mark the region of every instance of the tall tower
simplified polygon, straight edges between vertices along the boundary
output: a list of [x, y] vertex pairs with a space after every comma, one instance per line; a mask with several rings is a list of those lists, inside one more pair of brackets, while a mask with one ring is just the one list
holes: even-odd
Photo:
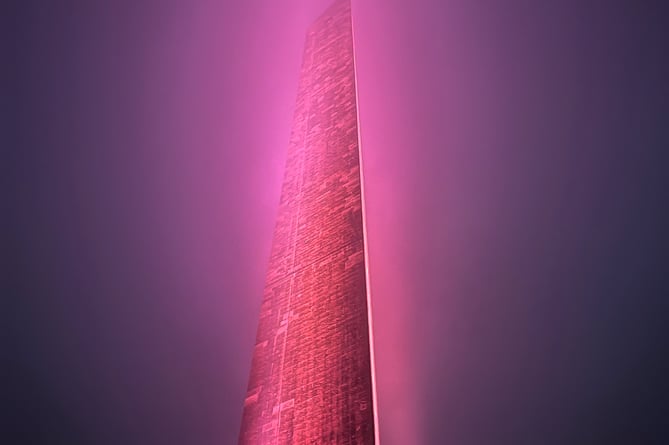
[[307, 33], [285, 174], [262, 302], [250, 377], [245, 401], [239, 443], [256, 445], [293, 444], [374, 444], [378, 442], [370, 304], [368, 282], [356, 86], [350, 0], [338, 0], [311, 25]]

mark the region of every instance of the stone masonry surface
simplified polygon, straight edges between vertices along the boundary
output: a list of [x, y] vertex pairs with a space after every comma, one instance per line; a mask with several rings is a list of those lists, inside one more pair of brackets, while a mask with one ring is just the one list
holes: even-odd
[[307, 34], [279, 209], [262, 302], [250, 377], [245, 401], [239, 444], [375, 444], [371, 355], [369, 336], [360, 168], [359, 161], [358, 128], [350, 0], [338, 0], [314, 22]]

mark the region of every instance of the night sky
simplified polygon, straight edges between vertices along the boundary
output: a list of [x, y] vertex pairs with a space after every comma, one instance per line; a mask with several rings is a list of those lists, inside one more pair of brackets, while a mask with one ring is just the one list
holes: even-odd
[[[660, 1], [353, 0], [375, 333], [381, 441], [384, 445], [595, 444], [669, 444], [669, 32], [667, 7]], [[10, 444], [236, 444], [282, 176], [306, 28], [330, 0], [24, 1], [8, 8], [10, 49], [3, 65], [9, 81], [8, 143], [2, 170], [9, 197], [3, 220], [6, 285], [3, 297], [9, 346], [4, 351]]]

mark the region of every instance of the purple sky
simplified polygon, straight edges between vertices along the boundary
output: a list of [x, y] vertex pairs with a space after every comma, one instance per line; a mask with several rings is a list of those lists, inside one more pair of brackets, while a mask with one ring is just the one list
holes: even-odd
[[[669, 140], [669, 67], [661, 2], [616, 1], [354, 0], [361, 125], [365, 173], [382, 444], [532, 444], [667, 443], [668, 364], [667, 353], [667, 154]], [[160, 1], [27, 1], [17, 6], [10, 78], [14, 86], [10, 124], [16, 141], [9, 153], [8, 284], [12, 443], [181, 444], [235, 444], [279, 194], [305, 29], [330, 0]]]

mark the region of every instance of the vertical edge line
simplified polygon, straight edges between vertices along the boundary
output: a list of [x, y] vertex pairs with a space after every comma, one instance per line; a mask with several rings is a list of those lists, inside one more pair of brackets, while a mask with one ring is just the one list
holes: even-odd
[[[290, 283], [287, 302], [287, 308], [286, 329], [283, 342], [279, 373], [278, 410], [276, 433], [277, 445], [281, 436], [281, 425], [283, 397], [282, 395], [284, 375], [286, 348], [287, 344], [292, 313], [292, 299], [297, 272], [295, 267], [296, 263], [296, 249], [299, 232], [301, 212], [303, 197], [304, 180], [307, 148], [307, 141], [310, 131], [310, 120], [312, 104], [313, 100], [311, 95], [307, 95], [306, 104], [306, 119], [300, 159], [300, 172], [298, 178], [298, 196], [292, 252], [292, 258], [290, 274]], [[313, 48], [311, 48], [309, 74], [309, 92], [313, 83], [312, 68], [313, 70]], [[308, 37], [305, 44], [305, 49], [310, 47], [312, 43]]]
[[360, 124], [358, 81], [356, 63], [355, 38], [353, 19], [353, 9], [351, 0], [350, 5], [351, 30], [353, 58], [354, 84], [356, 104], [356, 125], [358, 142], [359, 172], [361, 192], [362, 221], [363, 229], [363, 239], [365, 266], [366, 296], [367, 302], [367, 314], [369, 341], [370, 355], [373, 413], [374, 429], [374, 441], [375, 445], [380, 445], [379, 432], [378, 405], [377, 399], [374, 345], [374, 340], [372, 319], [371, 286], [369, 268], [369, 255], [367, 231], [363, 163]]

